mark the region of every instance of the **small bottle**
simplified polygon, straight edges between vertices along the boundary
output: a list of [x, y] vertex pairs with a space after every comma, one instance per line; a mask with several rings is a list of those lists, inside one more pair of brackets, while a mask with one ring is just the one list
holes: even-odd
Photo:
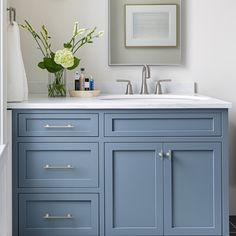
[[80, 90], [83, 91], [84, 91], [85, 76], [85, 69], [83, 68], [81, 68], [80, 79], [79, 77]]
[[80, 75], [79, 77], [79, 71], [76, 71], [75, 74], [75, 89], [76, 91], [80, 90], [80, 84], [79, 79]]
[[84, 90], [89, 91], [90, 89], [90, 79], [89, 78], [85, 78], [84, 86]]
[[91, 75], [90, 80], [90, 90], [94, 90], [94, 80]]

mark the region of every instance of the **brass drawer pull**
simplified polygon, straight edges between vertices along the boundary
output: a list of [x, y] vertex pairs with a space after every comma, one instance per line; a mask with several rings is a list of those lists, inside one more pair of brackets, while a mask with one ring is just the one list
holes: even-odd
[[60, 130], [60, 128], [65, 129], [69, 128], [67, 129], [74, 128], [74, 126], [70, 124], [66, 125], [59, 126], [55, 126], [47, 124], [43, 127], [46, 128], [51, 129], [55, 129], [59, 128]]
[[56, 219], [54, 220], [59, 219], [72, 219], [73, 218], [71, 214], [67, 214], [66, 216], [53, 216], [48, 213], [46, 213], [43, 218], [46, 219]]
[[51, 166], [48, 164], [46, 164], [43, 168], [47, 170], [50, 169], [63, 169], [68, 170], [73, 169], [75, 168], [71, 165], [63, 166]]

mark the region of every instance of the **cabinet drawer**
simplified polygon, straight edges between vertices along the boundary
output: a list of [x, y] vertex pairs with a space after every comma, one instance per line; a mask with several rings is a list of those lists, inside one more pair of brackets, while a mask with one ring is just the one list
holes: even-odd
[[19, 187], [91, 187], [98, 187], [98, 143], [19, 143], [19, 156], [18, 158], [19, 162], [18, 166], [19, 176]]
[[31, 113], [24, 114], [18, 114], [18, 134], [20, 137], [31, 136], [48, 136], [46, 137], [54, 136], [58, 137], [63, 136], [98, 136], [98, 114], [65, 114], [59, 113], [47, 114], [39, 113], [35, 114]]
[[66, 236], [76, 236], [80, 235], [87, 236], [85, 235], [93, 236], [98, 235], [98, 194], [19, 194], [19, 236]]
[[187, 136], [187, 137], [198, 136], [221, 136], [221, 113], [219, 112], [210, 113], [202, 112], [175, 113], [171, 112], [166, 113], [154, 114], [105, 114], [105, 136], [110, 137], [115, 136], [128, 137], [135, 137], [139, 136], [148, 137], [160, 136], [164, 137]]

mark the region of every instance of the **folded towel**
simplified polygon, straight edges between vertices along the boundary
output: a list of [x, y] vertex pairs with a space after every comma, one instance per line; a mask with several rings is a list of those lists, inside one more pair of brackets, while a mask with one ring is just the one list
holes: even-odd
[[7, 92], [8, 102], [20, 102], [26, 100], [28, 100], [28, 84], [24, 65], [22, 55], [20, 41], [20, 34], [18, 24], [15, 22], [13, 22], [13, 25], [9, 25], [8, 28], [8, 35], [7, 33], [8, 41], [8, 46], [7, 50], [8, 55], [7, 62], [8, 71], [7, 88], [8, 86]]

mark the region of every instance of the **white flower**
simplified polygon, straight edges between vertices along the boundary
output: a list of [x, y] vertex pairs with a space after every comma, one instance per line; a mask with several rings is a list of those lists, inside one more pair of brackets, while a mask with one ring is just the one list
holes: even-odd
[[73, 66], [74, 64], [74, 56], [70, 49], [66, 48], [62, 49], [64, 50], [59, 50], [55, 53], [55, 57], [54, 59], [56, 63], [64, 67], [65, 68], [69, 68]]

